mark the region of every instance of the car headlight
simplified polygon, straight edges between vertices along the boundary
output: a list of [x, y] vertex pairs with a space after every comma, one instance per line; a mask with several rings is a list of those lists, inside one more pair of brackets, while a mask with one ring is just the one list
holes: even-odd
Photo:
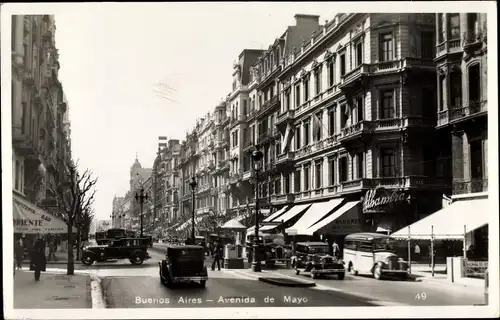
[[273, 252], [275, 252], [277, 251], [273, 248], [272, 247], [271, 252], [275, 253]]

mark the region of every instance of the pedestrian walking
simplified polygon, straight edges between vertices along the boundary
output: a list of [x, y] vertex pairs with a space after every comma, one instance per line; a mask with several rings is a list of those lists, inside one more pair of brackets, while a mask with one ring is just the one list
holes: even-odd
[[56, 261], [55, 250], [56, 252], [56, 245], [55, 240], [54, 238], [50, 238], [48, 245], [49, 249], [48, 256], [47, 260], [49, 261], [54, 260], [52, 261]]
[[22, 268], [22, 263], [24, 256], [24, 249], [19, 240], [18, 240], [16, 241], [15, 242], [15, 247], [14, 251], [16, 264], [16, 268], [17, 270], [21, 270]]
[[415, 257], [414, 260], [416, 261], [420, 261], [420, 248], [417, 243], [416, 245], [415, 243], [414, 252]]
[[221, 270], [220, 263], [222, 248], [219, 241], [217, 239], [214, 244], [212, 253], [213, 259], [212, 266], [211, 268], [214, 272], [216, 263], [219, 271]]
[[41, 272], [46, 270], [45, 242], [40, 238], [38, 238], [35, 242], [31, 253], [30, 270], [34, 270], [35, 281], [39, 281], [40, 279]]
[[336, 241], [334, 239], [332, 246], [332, 252], [333, 256], [337, 258], [340, 257], [340, 248]]

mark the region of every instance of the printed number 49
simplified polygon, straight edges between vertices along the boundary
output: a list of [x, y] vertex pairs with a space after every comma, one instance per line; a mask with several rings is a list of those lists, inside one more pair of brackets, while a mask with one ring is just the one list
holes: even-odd
[[423, 293], [417, 293], [415, 296], [415, 300], [426, 300], [427, 296], [425, 292], [421, 292]]

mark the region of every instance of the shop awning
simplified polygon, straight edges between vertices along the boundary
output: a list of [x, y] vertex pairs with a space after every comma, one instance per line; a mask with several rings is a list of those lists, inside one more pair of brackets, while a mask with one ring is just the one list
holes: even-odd
[[[15, 233], [36, 234], [50, 234], [48, 233], [56, 234], [67, 233], [68, 229], [67, 224], [62, 220], [48, 213], [34, 204], [25, 199], [19, 195], [13, 193], [13, 219], [14, 231]], [[73, 227], [73, 232], [77, 231], [75, 227]]]
[[360, 210], [358, 205], [361, 201], [353, 201], [346, 203], [329, 215], [306, 229], [304, 234], [311, 235], [316, 232], [320, 233], [338, 235], [342, 235], [361, 232]]
[[277, 218], [285, 213], [290, 207], [291, 206], [284, 206], [284, 207], [274, 213], [268, 217], [266, 218], [262, 221], [263, 223], [270, 222], [274, 219]]
[[306, 230], [314, 224], [319, 221], [324, 217], [329, 214], [339, 206], [342, 204], [343, 200], [342, 198], [338, 199], [333, 199], [329, 201], [321, 202], [317, 203], [313, 203], [300, 219], [291, 227], [286, 229], [286, 233], [290, 235], [307, 235]]
[[275, 218], [271, 221], [270, 222], [286, 223], [287, 222], [298, 215], [301, 214], [311, 206], [311, 204], [303, 204], [301, 205], [297, 205], [292, 207], [292, 208], [282, 215]]
[[474, 200], [459, 200], [427, 217], [424, 218], [392, 234], [391, 237], [402, 239], [423, 239], [428, 240], [433, 239], [463, 239], [466, 233], [470, 232], [488, 224], [488, 216], [493, 213], [488, 205], [488, 199], [478, 199]]

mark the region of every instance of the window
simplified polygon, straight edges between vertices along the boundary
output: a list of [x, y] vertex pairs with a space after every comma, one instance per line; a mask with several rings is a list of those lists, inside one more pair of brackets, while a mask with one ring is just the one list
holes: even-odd
[[301, 147], [301, 126], [299, 125], [295, 132], [295, 138], [296, 150], [299, 150]]
[[358, 96], [356, 100], [357, 118], [358, 123], [359, 122], [363, 120], [364, 106], [363, 102], [363, 98], [362, 96]]
[[468, 13], [467, 16], [467, 27], [469, 35], [469, 39], [472, 40], [474, 40], [470, 38], [474, 37], [474, 38], [478, 35], [479, 31], [479, 25], [478, 14], [476, 13]]
[[[484, 165], [483, 148], [481, 139], [477, 139], [470, 142], [470, 168], [471, 172], [470, 174], [472, 179], [483, 179], [483, 169]], [[484, 190], [482, 190], [472, 191], [475, 192], [480, 192]], [[476, 183], [472, 184], [476, 186]]]
[[459, 39], [460, 37], [460, 14], [458, 13], [450, 13], [449, 15], [448, 13], [449, 20], [448, 29], [448, 33], [449, 39]]
[[306, 166], [305, 168], [304, 166], [304, 191], [308, 191], [310, 188], [310, 167]]
[[19, 182], [21, 177], [20, 170], [20, 165], [19, 160], [16, 160], [15, 163], [15, 190], [19, 191], [20, 190], [19, 186]]
[[315, 93], [316, 95], [320, 94], [321, 90], [322, 90], [321, 85], [322, 72], [321, 67], [318, 67], [315, 73]]
[[357, 156], [357, 175], [358, 179], [362, 179], [364, 176], [364, 160], [363, 153], [358, 153]]
[[328, 64], [328, 86], [331, 87], [334, 85], [335, 77], [335, 65], [333, 61], [330, 61]]
[[274, 189], [275, 194], [281, 194], [281, 179], [279, 178], [275, 180], [275, 184]]
[[461, 107], [462, 93], [462, 84], [461, 73], [457, 71], [453, 71], [449, 76], [450, 76], [450, 84], [451, 104], [451, 108], [460, 107]]
[[340, 55], [340, 75], [343, 76], [345, 75], [346, 71], [346, 59], [345, 54], [341, 54], [343, 55]]
[[329, 184], [330, 186], [335, 185], [336, 181], [335, 180], [335, 160], [332, 158], [330, 158], [328, 163], [329, 165], [329, 169], [328, 167], [329, 173]]
[[385, 33], [380, 35], [380, 48], [379, 59], [381, 62], [385, 61], [389, 61], [393, 59], [393, 37], [392, 33]]
[[316, 120], [314, 121], [317, 121], [314, 128], [315, 132], [314, 133], [313, 132], [315, 141], [320, 141], [322, 138], [322, 121], [323, 117], [321, 112], [317, 114], [316, 115]]
[[336, 113], [335, 111], [335, 107], [334, 107], [330, 109], [328, 113], [329, 121], [329, 135], [331, 136], [335, 134], [335, 117]]
[[300, 90], [300, 86], [298, 83], [295, 87], [295, 107], [297, 108], [299, 107], [301, 103]]
[[301, 187], [300, 183], [301, 171], [302, 170], [298, 169], [295, 171], [294, 180], [294, 193], [301, 192]]
[[440, 76], [438, 77], [439, 79], [438, 83], [439, 87], [439, 111], [443, 111], [445, 108], [446, 104], [446, 100], [444, 92], [445, 89], [446, 91], [446, 77], [444, 76]]
[[372, 252], [373, 249], [372, 244], [371, 242], [359, 242], [358, 246], [358, 250], [356, 251], [365, 252]]
[[341, 128], [345, 128], [347, 125], [348, 120], [349, 116], [349, 110], [347, 104], [346, 105], [345, 103], [341, 105], [340, 109], [341, 116], [340, 114], [341, 120], [340, 118], [341, 124], [340, 122]]
[[303, 125], [304, 131], [304, 146], [305, 146], [309, 145], [310, 139], [310, 121], [309, 119], [305, 121]]
[[421, 32], [421, 57], [424, 59], [428, 60], [432, 60], [435, 56], [434, 51], [435, 46], [434, 43], [433, 34], [434, 33], [430, 32], [425, 31], [427, 32]]
[[394, 148], [385, 147], [380, 149], [381, 165], [381, 176], [384, 177], [393, 177], [397, 176], [396, 171], [396, 156]]
[[284, 184], [285, 190], [285, 194], [289, 194], [290, 192], [290, 182], [292, 181], [291, 178], [291, 172], [289, 175], [285, 175], [284, 180], [285, 178], [285, 186]]
[[278, 155], [282, 153], [281, 150], [282, 152], [281, 143], [282, 138], [281, 135], [277, 141], [276, 140], [275, 150], [275, 154], [277, 154]]
[[395, 117], [394, 102], [393, 91], [391, 90], [386, 90], [381, 92], [382, 99], [381, 104], [381, 110], [380, 119], [391, 119]]
[[248, 114], [248, 106], [247, 108], [248, 103], [246, 99], [244, 99], [243, 102], [243, 114], [246, 115]]
[[355, 47], [356, 53], [356, 67], [361, 65], [363, 60], [363, 45], [361, 41], [357, 43]]
[[270, 98], [274, 97], [274, 87], [272, 84], [269, 90], [269, 96]]
[[340, 183], [344, 182], [348, 180], [348, 166], [347, 157], [343, 157], [339, 158], [339, 181]]
[[285, 93], [285, 111], [288, 111], [290, 108], [290, 92], [288, 89]]
[[445, 31], [446, 29], [446, 21], [445, 16], [443, 13], [439, 13], [438, 16], [438, 29], [439, 43], [445, 41], [446, 37]]
[[469, 99], [469, 103], [472, 103], [479, 102], [481, 98], [480, 89], [481, 84], [479, 64], [474, 64], [468, 68], [468, 83]]
[[304, 102], [307, 102], [309, 99], [309, 84], [310, 86], [309, 80], [309, 76], [305, 77], [303, 81], [304, 95]]
[[318, 189], [322, 187], [322, 165], [321, 163], [317, 163], [316, 165], [315, 180], [315, 188]]

